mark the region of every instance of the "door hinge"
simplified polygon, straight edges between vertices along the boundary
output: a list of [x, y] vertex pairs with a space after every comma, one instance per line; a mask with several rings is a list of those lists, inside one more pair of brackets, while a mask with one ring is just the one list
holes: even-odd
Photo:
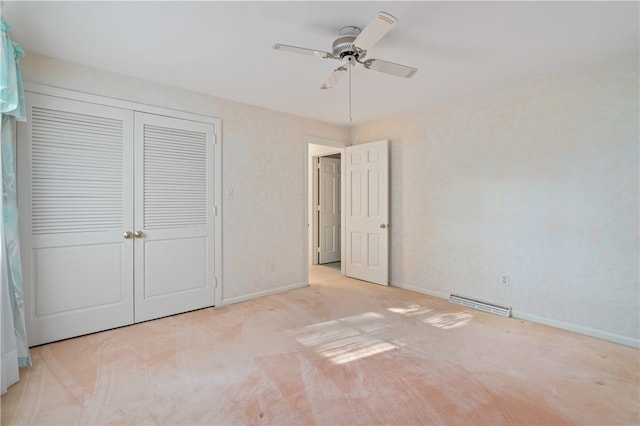
[[214, 285], [214, 288], [217, 288], [218, 286], [218, 281], [217, 277], [214, 277], [213, 281]]
[[213, 212], [214, 216], [217, 216], [218, 214], [218, 210], [217, 206], [214, 206], [213, 208]]

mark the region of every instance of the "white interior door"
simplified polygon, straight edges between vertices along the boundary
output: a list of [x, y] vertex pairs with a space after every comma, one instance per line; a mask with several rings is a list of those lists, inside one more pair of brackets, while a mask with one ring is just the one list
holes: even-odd
[[341, 219], [340, 204], [340, 159], [325, 157], [319, 157], [319, 216], [318, 220], [319, 226], [319, 262], [320, 264], [340, 261], [340, 223]]
[[214, 126], [210, 124], [135, 112], [135, 189], [136, 195], [135, 218], [135, 321], [137, 322], [214, 305], [214, 145], [215, 141]]
[[346, 147], [345, 178], [346, 205], [344, 209], [346, 217], [346, 258], [345, 272], [347, 276], [383, 285], [388, 285], [388, 145], [387, 140]]
[[133, 229], [133, 140], [133, 111], [29, 93], [25, 93], [29, 121], [19, 124], [18, 133], [18, 194], [25, 293], [26, 326], [30, 346], [133, 323], [133, 239], [123, 239], [123, 231]]

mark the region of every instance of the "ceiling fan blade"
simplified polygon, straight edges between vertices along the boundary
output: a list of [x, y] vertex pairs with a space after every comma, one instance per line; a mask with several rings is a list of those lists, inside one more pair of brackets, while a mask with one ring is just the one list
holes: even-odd
[[418, 69], [411, 67], [399, 64], [377, 59], [367, 59], [363, 64], [365, 68], [384, 73], [400, 77], [407, 78], [411, 77], [417, 73]]
[[271, 47], [276, 50], [286, 51], [294, 53], [304, 54], [323, 58], [327, 58], [334, 59], [335, 57], [330, 52], [321, 51], [299, 47], [281, 44], [275, 44]]
[[321, 89], [324, 90], [329, 89], [335, 86], [341, 77], [347, 72], [347, 68], [343, 66], [341, 66], [333, 71], [333, 72], [328, 78], [325, 83], [321, 86]]
[[369, 49], [390, 31], [397, 21], [397, 19], [391, 15], [385, 12], [378, 12], [374, 19], [365, 27], [353, 42], [353, 47], [361, 51], [365, 51]]

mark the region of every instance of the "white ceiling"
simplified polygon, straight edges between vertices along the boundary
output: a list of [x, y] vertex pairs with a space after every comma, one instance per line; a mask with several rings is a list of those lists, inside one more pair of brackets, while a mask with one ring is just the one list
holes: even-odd
[[25, 50], [79, 64], [319, 120], [347, 125], [348, 86], [346, 77], [333, 89], [321, 92], [320, 87], [339, 61], [272, 50], [271, 45], [275, 42], [328, 51], [340, 28], [349, 25], [364, 27], [378, 11], [387, 11], [399, 20], [388, 35], [369, 51], [367, 56], [417, 67], [420, 71], [412, 78], [406, 80], [357, 67], [353, 73], [353, 125], [419, 110], [457, 98], [469, 96], [626, 54], [639, 49], [639, 2], [380, 2], [376, 1], [330, 2], [41, 2], [3, 1], [2, 14], [12, 27], [10, 34]]

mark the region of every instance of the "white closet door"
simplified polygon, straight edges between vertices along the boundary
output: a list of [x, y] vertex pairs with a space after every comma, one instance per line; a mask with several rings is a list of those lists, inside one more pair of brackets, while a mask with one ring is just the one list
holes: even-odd
[[136, 199], [134, 229], [138, 233], [135, 239], [135, 321], [137, 322], [214, 305], [214, 125], [142, 113], [135, 113], [135, 187]]
[[125, 110], [42, 95], [26, 93], [28, 121], [18, 127], [19, 168], [18, 187], [27, 330], [30, 346], [133, 323], [133, 239], [123, 239], [123, 232], [133, 229], [133, 189], [130, 183], [133, 175], [133, 112]]

